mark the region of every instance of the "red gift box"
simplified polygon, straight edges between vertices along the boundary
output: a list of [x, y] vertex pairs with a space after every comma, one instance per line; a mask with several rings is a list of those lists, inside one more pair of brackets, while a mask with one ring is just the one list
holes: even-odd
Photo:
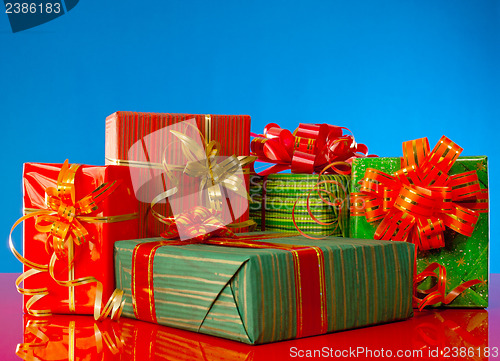
[[[59, 256], [53, 267], [55, 280], [64, 281], [92, 276], [102, 283], [102, 295], [105, 303], [115, 289], [113, 258], [113, 246], [115, 241], [138, 238], [137, 202], [134, 196], [129, 172], [126, 168], [117, 166], [72, 166], [73, 173], [69, 172], [69, 183], [65, 184], [61, 177], [63, 165], [57, 164], [25, 163], [24, 168], [24, 208], [27, 215], [44, 210], [48, 214], [29, 217], [24, 220], [24, 258], [39, 265], [49, 265], [53, 253], [57, 252]], [[97, 282], [93, 282], [69, 287], [58, 284], [48, 272], [44, 271], [31, 275], [24, 280], [24, 289], [30, 290], [46, 287], [49, 292], [31, 305], [27, 304], [33, 296], [24, 294], [24, 311], [32, 314], [39, 310], [49, 310], [54, 313], [94, 314]], [[61, 194], [63, 189], [74, 189], [74, 200], [54, 197], [62, 201], [54, 208], [45, 202], [55, 190]], [[70, 224], [69, 230], [62, 238], [62, 252], [57, 245], [56, 228], [64, 228], [64, 224]], [[67, 209], [71, 209], [71, 203], [76, 205], [75, 216], [63, 216]], [[72, 230], [77, 229], [85, 235], [80, 245]], [[39, 231], [44, 222], [49, 224], [47, 232]], [[83, 199], [90, 200], [89, 204], [75, 203]], [[82, 212], [79, 208], [90, 206], [87, 212]], [[24, 271], [31, 269], [25, 263]], [[92, 197], [85, 197], [92, 192]], [[53, 211], [50, 215], [48, 209]], [[65, 164], [66, 169], [70, 168]]]
[[[147, 179], [153, 168], [160, 169], [165, 156], [170, 161], [174, 163], [179, 160], [180, 154], [164, 151], [172, 141], [172, 137], [167, 128], [184, 121], [194, 120], [207, 145], [211, 140], [220, 143], [219, 156], [250, 156], [250, 116], [244, 115], [205, 115], [154, 113], [117, 112], [106, 118], [106, 164], [128, 165], [137, 178]], [[153, 182], [135, 190], [139, 203], [139, 238], [159, 236], [166, 228], [165, 224], [158, 221], [152, 214], [151, 201], [155, 196], [169, 188], [169, 180], [165, 175], [157, 172], [155, 177], [162, 178], [159, 183]], [[231, 204], [231, 209], [222, 212], [230, 211], [233, 224], [249, 221], [248, 199], [241, 198]], [[166, 218], [173, 215], [168, 202], [154, 205], [154, 210]], [[244, 169], [245, 191], [249, 191], [249, 171], [248, 167]], [[244, 227], [232, 229], [236, 232], [243, 232], [249, 230]], [[233, 217], [233, 213], [240, 216]]]

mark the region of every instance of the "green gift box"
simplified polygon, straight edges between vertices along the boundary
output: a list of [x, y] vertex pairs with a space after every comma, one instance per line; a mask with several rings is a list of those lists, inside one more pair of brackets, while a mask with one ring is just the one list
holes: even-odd
[[[488, 264], [489, 224], [488, 213], [480, 213], [472, 235], [468, 237], [448, 228], [444, 232], [445, 247], [424, 251], [418, 250], [417, 265], [417, 272], [421, 272], [432, 263], [436, 262], [446, 267], [447, 280], [446, 285], [446, 291], [448, 292], [463, 283], [472, 280], [479, 280], [480, 282], [467, 289], [449, 304], [440, 303], [436, 306], [464, 308], [480, 308], [488, 306]], [[353, 160], [352, 170], [351, 194], [359, 192], [360, 187], [359, 182], [364, 178], [367, 168], [374, 168], [390, 175], [401, 169], [401, 158], [397, 157], [382, 158], [362, 158]], [[468, 156], [466, 157], [458, 157], [448, 173], [450, 176], [471, 171], [476, 171], [481, 189], [488, 189], [487, 156]], [[379, 223], [375, 222], [371, 224], [367, 222], [365, 216], [356, 215], [352, 213], [350, 219], [350, 237], [369, 239], [374, 238], [375, 231]], [[427, 278], [418, 288], [428, 289], [436, 284], [436, 279]]]
[[[295, 203], [295, 221], [299, 229], [307, 234], [314, 236], [342, 236], [347, 237], [349, 233], [349, 216], [348, 201], [350, 182], [350, 176], [342, 175], [321, 175], [318, 181], [318, 175], [304, 174], [277, 173], [265, 176], [252, 175], [250, 179], [250, 218], [254, 220], [261, 230], [281, 232], [297, 232], [292, 217], [292, 210]], [[311, 212], [317, 220], [328, 225], [319, 224], [312, 218], [307, 209], [307, 197], [309, 193], [309, 207]], [[318, 182], [333, 182], [320, 184], [318, 188], [325, 192], [314, 190]]]
[[[332, 237], [319, 241], [312, 241], [300, 236], [272, 235], [265, 232], [240, 235], [237, 239], [224, 239], [234, 246], [205, 244], [168, 245], [159, 238], [115, 242], [115, 272], [117, 287], [124, 290], [125, 305], [123, 311], [124, 316], [158, 323], [164, 325], [226, 338], [250, 344], [259, 344], [354, 328], [405, 319], [412, 316], [412, 290], [414, 245], [403, 242], [371, 241]], [[265, 249], [236, 247], [238, 242], [247, 244], [257, 237], [267, 236]], [[318, 292], [311, 292], [317, 280], [319, 285]], [[309, 323], [314, 317], [321, 325]]]

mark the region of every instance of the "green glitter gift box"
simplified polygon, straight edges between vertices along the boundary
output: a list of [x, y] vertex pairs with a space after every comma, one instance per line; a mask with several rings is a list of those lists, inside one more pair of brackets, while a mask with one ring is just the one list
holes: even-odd
[[[295, 203], [295, 221], [299, 229], [307, 234], [315, 236], [324, 236], [331, 235], [348, 237], [349, 217], [348, 200], [350, 181], [350, 176], [342, 175], [321, 175], [320, 182], [327, 181], [333, 183], [323, 183], [318, 187], [326, 192], [313, 191], [318, 183], [318, 175], [304, 174], [277, 173], [271, 174], [266, 177], [254, 175], [250, 179], [250, 218], [254, 220], [260, 229], [281, 232], [297, 232], [292, 217], [292, 210]], [[307, 209], [307, 199], [308, 193], [310, 211], [318, 221], [329, 225], [319, 224], [312, 218]], [[263, 213], [262, 204], [265, 210]]]
[[[253, 232], [229, 239], [213, 238], [206, 244], [169, 245], [160, 238], [120, 241], [115, 243], [115, 274], [117, 287], [124, 290], [125, 304], [122, 315], [168, 326], [230, 339], [250, 344], [260, 344], [406, 319], [412, 316], [412, 290], [414, 247], [411, 243], [329, 237], [320, 241], [313, 241], [301, 236]], [[264, 243], [266, 247], [259, 249], [254, 243]]]
[[[477, 280], [476, 284], [468, 288], [449, 304], [439, 303], [438, 305], [445, 307], [462, 307], [479, 308], [488, 306], [488, 270], [489, 221], [487, 213], [480, 213], [471, 236], [467, 237], [447, 227], [443, 233], [444, 237], [444, 247], [425, 251], [418, 250], [417, 267], [418, 274], [435, 261], [446, 268], [447, 279], [446, 284], [446, 293], [463, 283], [472, 280]], [[351, 194], [361, 191], [359, 182], [364, 179], [367, 168], [373, 168], [388, 174], [392, 174], [401, 169], [401, 158], [366, 158], [353, 160]], [[486, 156], [469, 156], [457, 158], [448, 173], [451, 176], [470, 171], [476, 171], [481, 189], [488, 189], [488, 174], [487, 169], [488, 165]], [[379, 222], [369, 223], [364, 216], [351, 213], [350, 224], [350, 237], [372, 239]], [[423, 289], [428, 289], [435, 285], [435, 279], [428, 278], [418, 288]]]

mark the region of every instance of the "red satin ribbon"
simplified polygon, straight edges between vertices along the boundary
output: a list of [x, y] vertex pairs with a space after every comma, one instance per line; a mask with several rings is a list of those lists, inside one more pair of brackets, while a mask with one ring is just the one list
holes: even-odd
[[[375, 232], [374, 239], [412, 242], [421, 250], [445, 247], [443, 231], [448, 227], [466, 236], [471, 236], [480, 214], [488, 211], [488, 191], [481, 189], [476, 171], [472, 171], [450, 176], [448, 172], [462, 151], [460, 147], [444, 135], [430, 153], [427, 137], [403, 143], [403, 156], [401, 160], [401, 169], [390, 175], [376, 169], [368, 168], [363, 179], [359, 182], [360, 192], [351, 194], [351, 216], [365, 216], [369, 223], [380, 222]], [[477, 280], [467, 281], [445, 296], [446, 272], [444, 267], [436, 263], [430, 266], [415, 279], [415, 285], [430, 276], [438, 278], [438, 284], [426, 292], [418, 290], [418, 294], [427, 294], [423, 299], [418, 299], [419, 308], [440, 302], [449, 303], [467, 288], [481, 282]]]
[[[154, 298], [153, 269], [154, 256], [158, 248], [164, 246], [177, 246], [189, 244], [205, 244], [231, 247], [261, 249], [278, 249], [287, 251], [292, 253], [294, 262], [294, 270], [297, 318], [297, 332], [296, 337], [304, 337], [327, 332], [328, 313], [327, 309], [324, 258], [321, 248], [312, 246], [304, 246], [262, 242], [267, 239], [288, 237], [293, 235], [282, 233], [236, 236], [227, 227], [223, 233], [220, 228], [214, 233], [193, 238], [185, 241], [175, 240], [175, 232], [167, 236], [170, 240], [142, 243], [137, 245], [133, 251], [132, 274], [132, 297], [135, 316], [139, 319], [156, 323], [156, 314]], [[198, 226], [203, 228], [204, 219], [198, 217], [203, 213], [208, 214], [207, 210], [197, 206], [196, 212], [182, 214], [192, 223], [201, 222]]]
[[368, 146], [356, 143], [352, 135], [343, 135], [343, 129], [351, 131], [345, 127], [323, 124], [300, 124], [293, 134], [289, 130], [280, 128], [276, 123], [269, 123], [264, 129], [264, 134], [251, 133], [254, 138], [251, 143], [251, 150], [253, 155], [258, 157], [257, 161], [274, 164], [274, 165], [257, 174], [266, 175], [290, 169], [292, 173], [304, 173], [308, 174], [319, 173], [328, 165], [335, 162], [340, 162], [329, 169], [329, 173], [350, 174], [351, 170], [350, 164], [354, 158], [363, 157], [374, 157], [374, 155], [368, 155]]

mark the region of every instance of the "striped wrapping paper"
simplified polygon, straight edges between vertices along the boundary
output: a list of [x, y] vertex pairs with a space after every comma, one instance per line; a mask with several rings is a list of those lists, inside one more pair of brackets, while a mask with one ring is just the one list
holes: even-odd
[[[277, 249], [253, 249], [196, 244], [181, 246], [164, 246], [157, 249], [152, 268], [156, 318], [160, 324], [235, 340], [250, 344], [258, 344], [296, 338], [297, 332], [297, 306], [295, 290], [294, 264], [291, 252]], [[330, 332], [404, 319], [412, 316], [412, 290], [414, 245], [404, 242], [391, 242], [330, 237], [325, 240], [312, 242], [303, 237], [297, 236], [273, 239], [271, 243], [318, 246], [324, 255], [325, 284], [326, 332]], [[156, 241], [160, 238], [115, 242], [115, 272], [117, 287], [124, 290], [125, 296], [124, 316], [135, 318], [132, 296], [132, 259], [134, 247], [140, 243]]]
[[[250, 149], [250, 115], [212, 115], [127, 112], [119, 111], [106, 118], [106, 141], [105, 148], [106, 164], [128, 165], [132, 162], [146, 162], [161, 164], [164, 150], [173, 141], [173, 136], [163, 128], [194, 118], [201, 132], [207, 141], [214, 140], [221, 144], [219, 156], [248, 156]], [[152, 237], [159, 236], [165, 229], [165, 225], [156, 220], [151, 213], [150, 205], [152, 200], [155, 196], [169, 188], [169, 179], [157, 169], [153, 170], [145, 166], [135, 164], [133, 171], [136, 178], [150, 180], [139, 189], [135, 189], [139, 203], [139, 212], [140, 216], [139, 237]], [[247, 200], [241, 199], [231, 204], [232, 210], [228, 209], [225, 204], [225, 211], [243, 215], [234, 221], [240, 223], [249, 219]], [[155, 205], [155, 210], [165, 216], [173, 216], [168, 202]], [[168, 161], [174, 164], [179, 164], [180, 155], [168, 153]], [[249, 177], [245, 175], [245, 180], [248, 192]], [[236, 229], [237, 232], [245, 229]]]
[[324, 184], [319, 188], [327, 190], [333, 194], [321, 193], [322, 197], [333, 203], [339, 203], [339, 206], [331, 206], [324, 202], [316, 190], [310, 193], [309, 203], [312, 214], [320, 221], [324, 223], [330, 223], [330, 225], [321, 225], [314, 221], [307, 210], [307, 193], [314, 188], [318, 182], [318, 175], [278, 173], [267, 176], [265, 194], [265, 214], [262, 213], [262, 197], [264, 193], [264, 177], [256, 175], [251, 175], [250, 184], [250, 194], [251, 198], [250, 209], [250, 216], [258, 225], [259, 229], [280, 232], [286, 232], [297, 231], [292, 219], [292, 209], [296, 202], [295, 220], [299, 229], [308, 234], [315, 236], [321, 236], [332, 235], [349, 237], [349, 196], [350, 176], [342, 175], [321, 175], [321, 180], [335, 181], [339, 184]]

